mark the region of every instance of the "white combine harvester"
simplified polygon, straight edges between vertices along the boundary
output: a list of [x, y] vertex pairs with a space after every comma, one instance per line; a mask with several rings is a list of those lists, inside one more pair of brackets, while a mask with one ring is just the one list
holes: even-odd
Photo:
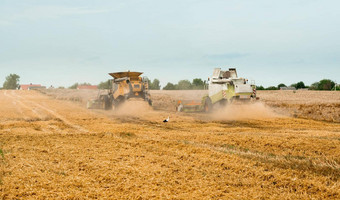
[[235, 68], [231, 68], [227, 71], [222, 71], [221, 68], [215, 68], [212, 77], [208, 79], [209, 87], [209, 91], [208, 95], [204, 96], [200, 102], [192, 100], [187, 100], [183, 101], [181, 100], [177, 102], [177, 111], [191, 112], [200, 111], [210, 112], [216, 104], [225, 105], [232, 102], [237, 101], [250, 101], [253, 99], [258, 99], [256, 96], [256, 86], [254, 82], [248, 84], [248, 80], [244, 78], [239, 78]]

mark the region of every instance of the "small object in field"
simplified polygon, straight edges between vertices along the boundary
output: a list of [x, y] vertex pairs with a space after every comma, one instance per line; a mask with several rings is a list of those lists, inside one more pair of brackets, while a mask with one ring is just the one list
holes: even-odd
[[165, 122], [163, 123], [169, 122], [170, 119], [168, 115], [168, 118], [162, 121]]

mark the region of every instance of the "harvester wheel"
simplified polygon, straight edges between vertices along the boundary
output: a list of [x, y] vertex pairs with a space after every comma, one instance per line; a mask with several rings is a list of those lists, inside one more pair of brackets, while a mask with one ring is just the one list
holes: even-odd
[[104, 109], [107, 110], [112, 109], [112, 102], [110, 100], [109, 96], [105, 95], [104, 98]]
[[148, 103], [151, 107], [152, 105], [152, 100], [150, 99], [148, 99]]
[[117, 109], [119, 107], [120, 103], [119, 101], [115, 100], [113, 102], [114, 109]]
[[204, 111], [208, 113], [212, 111], [213, 105], [210, 98], [209, 97], [205, 100]]
[[113, 100], [114, 109], [116, 109], [120, 107], [122, 103], [123, 104], [125, 102], [125, 98], [121, 96], [119, 97], [118, 98]]

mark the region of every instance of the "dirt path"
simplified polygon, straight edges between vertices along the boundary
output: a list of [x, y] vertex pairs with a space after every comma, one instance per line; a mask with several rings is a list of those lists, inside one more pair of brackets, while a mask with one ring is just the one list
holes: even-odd
[[[53, 99], [33, 91], [0, 91], [0, 147], [4, 152], [4, 158], [0, 158], [1, 169], [0, 178], [0, 196], [4, 199], [43, 199], [47, 198], [58, 199], [138, 199], [273, 199], [304, 199], [308, 198], [333, 199], [340, 199], [340, 124], [314, 121], [273, 115], [267, 108], [249, 108], [252, 112], [265, 113], [260, 117], [247, 114], [236, 118], [219, 113], [218, 117], [199, 114], [181, 114], [163, 111], [156, 111], [138, 104], [127, 105], [122, 112], [87, 110], [79, 104]], [[161, 123], [169, 114], [171, 119], [169, 123]]]

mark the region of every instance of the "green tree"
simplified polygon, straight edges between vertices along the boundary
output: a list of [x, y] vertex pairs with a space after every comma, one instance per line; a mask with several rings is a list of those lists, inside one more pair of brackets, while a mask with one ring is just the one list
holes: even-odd
[[150, 80], [149, 83], [149, 89], [154, 90], [160, 90], [161, 86], [160, 85], [160, 81], [158, 79], [154, 79], [152, 83], [151, 82]]
[[9, 74], [11, 75], [7, 76], [5, 82], [3, 84], [3, 89], [17, 89], [19, 86], [20, 76], [16, 74]]
[[260, 86], [256, 86], [256, 90], [265, 90], [265, 89], [261, 84]]
[[311, 90], [318, 90], [319, 84], [319, 82], [314, 82], [316, 83], [311, 84], [309, 88]]
[[181, 90], [190, 90], [192, 87], [192, 85], [190, 81], [188, 80], [180, 80], [178, 83], [178, 89]]
[[98, 85], [98, 89], [110, 89], [111, 87], [111, 80], [107, 80], [107, 81], [100, 82]]
[[281, 83], [276, 87], [279, 89], [282, 87], [287, 87], [285, 84]]
[[295, 83], [293, 84], [291, 84], [290, 87], [292, 87], [297, 88], [297, 84]]
[[306, 87], [303, 81], [299, 81], [301, 82], [296, 83], [296, 89], [306, 88]]
[[265, 89], [267, 90], [278, 90], [278, 88], [274, 86], [270, 86]]
[[68, 88], [70, 89], [77, 89], [77, 88], [79, 84], [80, 83], [77, 83], [73, 84], [73, 85]]
[[162, 88], [164, 89], [162, 90], [176, 90], [177, 89], [177, 85], [171, 84], [173, 83], [168, 82], [166, 86]]
[[192, 89], [204, 89], [204, 84], [205, 84], [202, 79], [198, 78], [194, 78], [196, 79], [193, 79], [192, 84]]
[[328, 79], [324, 79], [320, 81], [319, 80], [318, 89], [321, 90], [332, 90], [330, 89], [334, 88], [335, 84], [336, 83]]
[[303, 81], [300, 81], [296, 83], [290, 85], [290, 87], [295, 87], [297, 89], [306, 88], [306, 87]]

